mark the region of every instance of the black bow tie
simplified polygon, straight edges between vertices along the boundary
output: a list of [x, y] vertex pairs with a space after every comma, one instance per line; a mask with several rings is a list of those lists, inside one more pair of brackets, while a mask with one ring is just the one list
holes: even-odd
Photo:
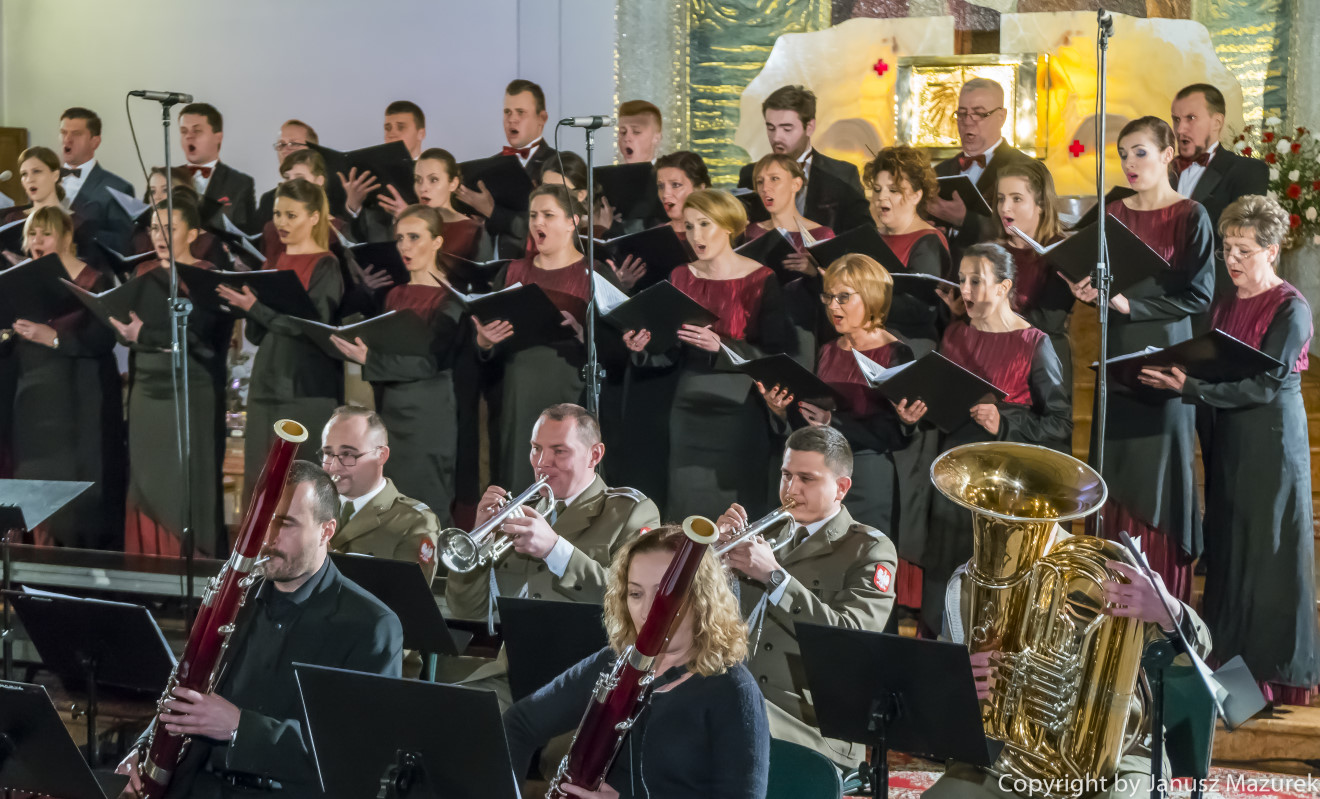
[[61, 169], [61, 177], [73, 176], [73, 177], [82, 179], [82, 168], [68, 168], [66, 167]]

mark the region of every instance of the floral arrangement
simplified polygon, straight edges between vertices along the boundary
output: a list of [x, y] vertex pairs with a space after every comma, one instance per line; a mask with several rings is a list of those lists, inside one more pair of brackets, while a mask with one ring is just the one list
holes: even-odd
[[1271, 117], [1261, 126], [1248, 125], [1233, 141], [1233, 149], [1243, 156], [1261, 159], [1269, 166], [1269, 193], [1290, 215], [1290, 232], [1284, 244], [1285, 250], [1307, 242], [1320, 245], [1320, 132], [1312, 132], [1303, 127], [1285, 129], [1279, 117]]

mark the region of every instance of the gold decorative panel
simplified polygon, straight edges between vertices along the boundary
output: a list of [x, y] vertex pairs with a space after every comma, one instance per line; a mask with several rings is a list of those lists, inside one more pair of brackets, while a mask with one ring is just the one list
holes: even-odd
[[1006, 112], [1005, 136], [1014, 146], [1032, 155], [1043, 157], [1046, 153], [1046, 140], [1042, 134], [1048, 127], [1047, 104], [1039, 99], [1048, 88], [1048, 56], [1033, 54], [899, 58], [898, 62], [895, 113], [900, 141], [917, 147], [931, 149], [936, 157], [947, 157], [959, 151], [959, 138], [955, 116], [961, 85], [974, 78], [990, 79], [1004, 88]]

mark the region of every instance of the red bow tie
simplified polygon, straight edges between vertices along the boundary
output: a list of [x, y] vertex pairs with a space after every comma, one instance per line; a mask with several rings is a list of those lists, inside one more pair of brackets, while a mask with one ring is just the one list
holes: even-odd
[[501, 155], [517, 155], [520, 159], [525, 159], [529, 157], [531, 152], [531, 147], [515, 148], [507, 145], [502, 148]]
[[1204, 167], [1208, 166], [1212, 156], [1211, 152], [1203, 152], [1196, 156], [1192, 157], [1177, 156], [1173, 166], [1175, 174], [1179, 174], [1194, 163]]
[[208, 179], [212, 176], [213, 169], [212, 167], [196, 165], [188, 165], [188, 170], [192, 176], [201, 175], [203, 179]]
[[981, 154], [974, 156], [960, 155], [958, 157], [958, 162], [960, 167], [960, 171], [966, 171], [975, 163], [984, 169], [987, 163], [985, 154]]

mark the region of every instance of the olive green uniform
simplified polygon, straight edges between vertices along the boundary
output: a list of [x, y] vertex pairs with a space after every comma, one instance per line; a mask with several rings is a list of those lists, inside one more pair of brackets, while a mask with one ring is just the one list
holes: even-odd
[[436, 571], [438, 538], [440, 527], [437, 517], [426, 504], [401, 494], [390, 479], [386, 479], [384, 488], [359, 510], [351, 515], [334, 534], [329, 545], [332, 552], [365, 555], [419, 563], [429, 584], [433, 579]]

